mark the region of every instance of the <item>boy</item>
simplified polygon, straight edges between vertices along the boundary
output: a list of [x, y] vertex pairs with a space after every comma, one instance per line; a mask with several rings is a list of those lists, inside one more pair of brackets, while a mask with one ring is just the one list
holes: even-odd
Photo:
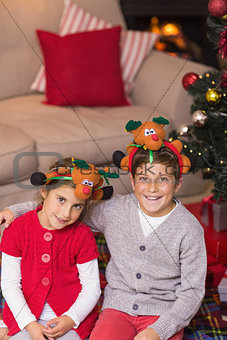
[[[93, 228], [104, 233], [111, 256], [106, 272], [107, 285], [104, 294], [104, 301], [101, 313], [95, 327], [91, 333], [90, 340], [164, 340], [168, 339], [180, 340], [183, 336], [183, 328], [188, 325], [200, 306], [205, 291], [206, 261], [206, 251], [202, 227], [196, 219], [174, 196], [181, 186], [182, 180], [180, 176], [178, 157], [166, 146], [153, 153], [153, 161], [150, 165], [148, 150], [139, 149], [133, 157], [130, 177], [133, 190], [133, 194], [123, 195], [117, 195], [108, 201], [92, 205], [87, 213], [85, 222]], [[4, 213], [0, 214], [3, 220]]]

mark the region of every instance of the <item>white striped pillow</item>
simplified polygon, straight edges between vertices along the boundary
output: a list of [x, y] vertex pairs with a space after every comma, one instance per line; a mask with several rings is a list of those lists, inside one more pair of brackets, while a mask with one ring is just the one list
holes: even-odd
[[[157, 37], [156, 33], [127, 30], [122, 32], [121, 41], [121, 54], [120, 61], [122, 69], [122, 76], [126, 95], [128, 96], [133, 86], [133, 81], [143, 61], [146, 57], [153, 47]], [[78, 32], [89, 31], [103, 29], [112, 27], [113, 25], [91, 14], [78, 6], [70, 0], [65, 0], [65, 4], [63, 14], [60, 22], [59, 33], [62, 36]], [[35, 80], [31, 86], [31, 89], [40, 92], [45, 92], [46, 82], [44, 65], [42, 65], [37, 75]]]

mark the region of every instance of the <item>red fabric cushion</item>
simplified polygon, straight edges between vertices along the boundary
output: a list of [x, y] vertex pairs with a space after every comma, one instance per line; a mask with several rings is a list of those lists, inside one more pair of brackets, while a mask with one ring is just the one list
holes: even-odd
[[121, 29], [119, 26], [114, 28], [66, 35], [62, 37], [56, 34], [44, 31], [37, 30], [38, 37], [42, 48], [46, 70], [46, 76], [47, 80], [46, 91], [47, 103], [51, 104], [64, 106], [69, 105], [98, 106], [113, 106], [130, 105], [124, 96], [124, 88], [121, 73], [119, 44]]

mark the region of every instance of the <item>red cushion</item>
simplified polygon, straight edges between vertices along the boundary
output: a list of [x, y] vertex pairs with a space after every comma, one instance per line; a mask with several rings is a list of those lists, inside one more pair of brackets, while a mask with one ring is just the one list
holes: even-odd
[[46, 70], [46, 76], [47, 80], [46, 91], [47, 102], [50, 104], [59, 105], [108, 106], [114, 106], [129, 105], [124, 95], [124, 90], [121, 72], [120, 59], [119, 44], [121, 29], [119, 26], [114, 28], [66, 35], [62, 37], [56, 34], [44, 31], [37, 30], [38, 37], [42, 48]]

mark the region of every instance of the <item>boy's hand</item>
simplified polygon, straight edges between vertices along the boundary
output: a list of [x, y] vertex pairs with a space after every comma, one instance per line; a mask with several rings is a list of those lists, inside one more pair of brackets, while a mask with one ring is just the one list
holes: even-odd
[[134, 337], [134, 340], [160, 340], [160, 338], [155, 330], [151, 328], [147, 328], [145, 329]]
[[8, 228], [13, 221], [14, 221], [15, 217], [12, 211], [8, 209], [6, 209], [0, 212], [0, 225], [4, 223], [5, 223], [5, 227]]
[[[28, 331], [28, 332], [30, 335], [32, 340], [46, 340], [46, 339], [43, 334], [43, 329], [45, 329], [45, 327], [37, 322], [38, 321], [34, 321], [30, 323], [24, 328]], [[47, 338], [50, 340], [51, 340], [51, 338]], [[54, 340], [53, 338], [52, 340]]]
[[[43, 334], [47, 336], [49, 340], [49, 338], [57, 338], [63, 335], [72, 329], [76, 325], [75, 322], [68, 316], [65, 315], [58, 317], [51, 320], [47, 322], [47, 328], [43, 329]], [[52, 328], [50, 328], [51, 325], [56, 325]]]

